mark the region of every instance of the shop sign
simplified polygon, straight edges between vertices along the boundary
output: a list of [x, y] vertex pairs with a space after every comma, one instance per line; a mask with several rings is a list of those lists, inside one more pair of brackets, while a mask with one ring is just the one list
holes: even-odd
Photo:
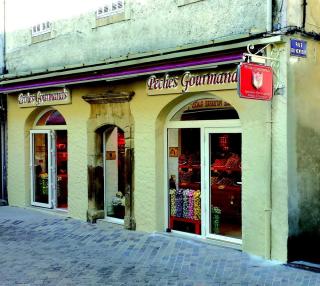
[[192, 102], [189, 106], [188, 110], [192, 110], [207, 109], [226, 109], [231, 108], [231, 105], [228, 103], [224, 101], [216, 99], [206, 99], [204, 100], [199, 100]]
[[257, 64], [249, 63], [242, 63], [239, 67], [239, 83], [238, 90], [240, 97], [249, 99], [264, 100], [271, 100], [273, 95], [273, 72], [271, 67]]
[[61, 89], [59, 89], [51, 91], [40, 91], [33, 93], [28, 92], [26, 93], [20, 93], [18, 96], [18, 105], [21, 107], [28, 107], [43, 106], [52, 105], [67, 104], [71, 103], [71, 95], [69, 90], [65, 88]]
[[307, 55], [307, 42], [303, 40], [295, 39], [291, 39], [290, 42], [290, 54], [291, 56], [302, 57], [306, 57]]
[[171, 76], [168, 74], [163, 75], [165, 76], [160, 77], [153, 75], [148, 78], [146, 83], [147, 95], [157, 95], [172, 94], [192, 92], [201, 91], [218, 90], [229, 89], [235, 89], [237, 81], [237, 71], [224, 71], [226, 72], [212, 73], [212, 72], [201, 74], [193, 74], [190, 72], [186, 72], [180, 76]]

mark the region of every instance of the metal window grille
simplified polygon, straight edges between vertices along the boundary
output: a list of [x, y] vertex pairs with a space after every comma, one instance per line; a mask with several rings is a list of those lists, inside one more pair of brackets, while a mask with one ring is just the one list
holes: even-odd
[[31, 31], [32, 36], [36, 36], [41, 35], [46, 33], [51, 32], [51, 24], [48, 20], [47, 22], [45, 22], [32, 26]]
[[114, 15], [120, 13], [124, 11], [124, 0], [109, 0], [104, 6], [100, 7], [96, 10], [96, 18], [102, 18]]

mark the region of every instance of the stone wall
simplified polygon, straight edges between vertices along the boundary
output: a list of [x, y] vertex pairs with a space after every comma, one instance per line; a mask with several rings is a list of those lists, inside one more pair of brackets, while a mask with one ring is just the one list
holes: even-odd
[[303, 40], [307, 40], [307, 58], [290, 57], [288, 63], [288, 94], [289, 102], [288, 117], [289, 135], [288, 139], [289, 157], [289, 202], [289, 259], [311, 259], [316, 258], [318, 263], [320, 255], [319, 249], [317, 245], [320, 237], [320, 194], [319, 190], [320, 182], [320, 158], [319, 154], [320, 146], [320, 129], [319, 125], [320, 117], [319, 110], [320, 106], [319, 101], [319, 93], [320, 71], [319, 64], [320, 50], [320, 46], [318, 42], [304, 38]]
[[62, 67], [75, 64], [88, 64], [123, 56], [145, 52], [154, 52], [165, 49], [177, 49], [181, 46], [191, 44], [202, 44], [214, 40], [223, 40], [229, 36], [237, 37], [244, 34], [264, 32], [267, 28], [268, 11], [267, 6], [269, 1], [259, 0], [239, 0], [235, 1], [227, 0], [221, 1], [213, 0], [193, 1], [187, 5], [181, 5], [182, 1], [171, 0], [167, 1], [159, 1], [126, 0], [125, 5], [125, 19], [109, 24], [100, 26], [101, 23], [96, 23], [94, 10], [88, 13], [72, 19], [54, 21], [50, 40], [46, 37], [41, 41], [32, 41], [30, 27], [22, 30], [9, 32], [7, 36], [7, 48], [8, 68], [11, 73], [45, 69], [52, 67]]

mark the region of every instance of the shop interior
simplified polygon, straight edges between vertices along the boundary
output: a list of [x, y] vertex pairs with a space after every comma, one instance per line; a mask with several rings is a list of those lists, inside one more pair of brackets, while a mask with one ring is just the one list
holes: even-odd
[[125, 138], [123, 130], [117, 127], [113, 126], [104, 131], [105, 166], [104, 168], [105, 178], [105, 200], [106, 216], [110, 218], [120, 219], [123, 220], [125, 215], [125, 170]]

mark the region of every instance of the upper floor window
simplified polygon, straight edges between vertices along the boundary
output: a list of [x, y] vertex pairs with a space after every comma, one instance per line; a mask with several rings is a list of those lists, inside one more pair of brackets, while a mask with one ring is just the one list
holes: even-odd
[[124, 11], [124, 0], [110, 0], [103, 6], [98, 8], [96, 12], [96, 18], [102, 18], [114, 15], [120, 13]]
[[40, 24], [34, 25], [32, 28], [32, 36], [36, 36], [51, 32], [51, 24], [48, 20], [47, 22], [44, 22]]

